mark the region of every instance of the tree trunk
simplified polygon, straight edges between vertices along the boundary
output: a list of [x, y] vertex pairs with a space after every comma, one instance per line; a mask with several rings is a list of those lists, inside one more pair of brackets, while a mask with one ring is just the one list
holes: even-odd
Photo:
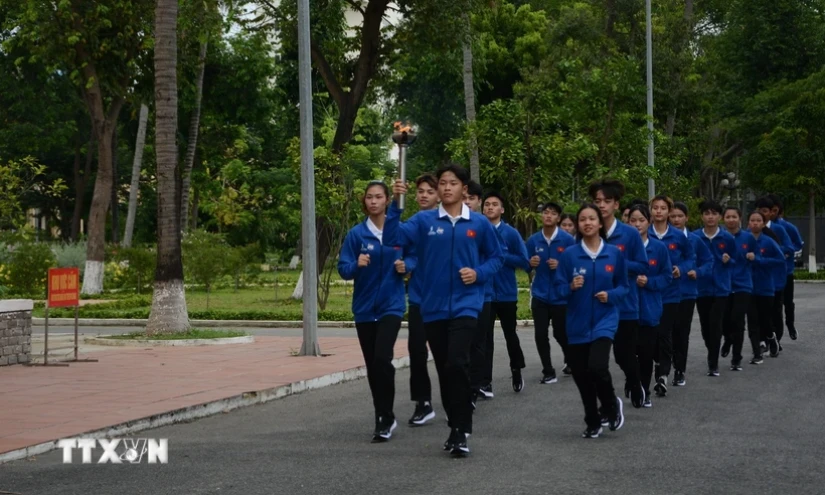
[[155, 142], [158, 183], [158, 238], [157, 261], [152, 306], [146, 329], [147, 335], [188, 331], [190, 327], [185, 297], [181, 250], [180, 177], [178, 168], [176, 135], [177, 129], [177, 28], [178, 0], [157, 0], [155, 14], [155, 99], [156, 111]]
[[815, 274], [817, 272], [816, 233], [816, 219], [815, 196], [814, 190], [809, 193], [809, 241], [808, 251], [809, 249], [808, 258], [809, 258], [808, 265], [809, 273]]
[[469, 15], [465, 14], [465, 28], [467, 29], [466, 38], [462, 46], [463, 56], [463, 82], [465, 111], [467, 123], [470, 128], [468, 148], [470, 161], [470, 172], [472, 180], [481, 183], [480, 174], [478, 144], [473, 125], [476, 119], [476, 112], [474, 88], [473, 58], [471, 32], [471, 27]]
[[117, 148], [117, 123], [115, 122], [113, 129], [111, 147], [112, 145], [112, 177], [111, 200], [112, 228], [112, 243], [117, 244], [120, 242], [119, 235], [119, 220], [118, 197], [117, 193], [118, 187], [118, 171]]
[[89, 216], [86, 264], [82, 289], [82, 294], [100, 294], [103, 289], [104, 260], [105, 250], [105, 232], [107, 215], [110, 204], [113, 180], [112, 171], [112, 152], [111, 141], [115, 124], [123, 101], [121, 97], [111, 104], [109, 115], [98, 128], [98, 168]]
[[195, 155], [199, 129], [199, 122], [201, 111], [202, 95], [207, 49], [207, 42], [205, 41], [200, 44], [199, 59], [199, 68], [196, 82], [195, 105], [191, 116], [189, 128], [189, 139], [186, 152], [182, 178], [181, 218], [184, 228], [188, 227], [189, 223], [189, 201], [191, 178]]
[[135, 148], [135, 153], [133, 163], [128, 210], [123, 245], [125, 247], [131, 247], [132, 243], [136, 212], [139, 187], [139, 181], [142, 164], [142, 160], [145, 144], [145, 139], [148, 116], [148, 108], [145, 104], [141, 104], [139, 116], [139, 124]]
[[79, 167], [74, 168], [75, 190], [75, 200], [71, 231], [71, 238], [73, 242], [78, 242], [82, 233], [80, 228], [83, 215], [84, 204], [87, 181], [91, 173], [92, 162], [94, 157], [94, 146], [95, 142], [94, 133], [92, 130], [92, 135], [87, 145], [87, 149], [83, 174], [81, 175]]

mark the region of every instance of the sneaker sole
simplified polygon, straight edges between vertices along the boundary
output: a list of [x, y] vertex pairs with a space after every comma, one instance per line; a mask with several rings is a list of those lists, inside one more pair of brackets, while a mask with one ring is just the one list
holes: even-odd
[[557, 378], [554, 378], [550, 380], [543, 380], [545, 379], [540, 380], [540, 384], [551, 384], [559, 382]]
[[597, 432], [597, 433], [589, 435], [585, 434], [582, 434], [582, 438], [589, 439], [595, 439], [600, 437], [603, 432], [603, 428], [601, 426]]
[[524, 388], [524, 382], [523, 377], [520, 383], [521, 384], [514, 384], [513, 387], [514, 392], [518, 393], [522, 391]]
[[656, 393], [657, 397], [665, 397], [667, 394], [667, 387], [660, 383], [657, 383], [654, 387], [654, 392]]
[[436, 415], [434, 411], [432, 411], [421, 419], [416, 421], [410, 420], [409, 423], [410, 426], [423, 426], [429, 421], [435, 418]]
[[455, 447], [450, 451], [450, 455], [455, 458], [463, 458], [468, 457], [470, 453], [469, 449], [464, 450], [466, 449], [455, 448]]
[[494, 398], [494, 394], [490, 392], [483, 392], [482, 390], [481, 394], [481, 398], [482, 397], [485, 399], [490, 399]]

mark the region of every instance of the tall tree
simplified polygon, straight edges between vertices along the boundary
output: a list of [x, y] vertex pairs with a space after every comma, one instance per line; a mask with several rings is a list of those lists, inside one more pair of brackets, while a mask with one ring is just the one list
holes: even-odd
[[472, 28], [469, 14], [464, 15], [466, 30], [462, 44], [463, 66], [463, 81], [465, 112], [467, 122], [470, 128], [468, 147], [470, 163], [470, 172], [473, 180], [480, 183], [478, 142], [476, 134], [473, 127], [476, 119], [475, 89], [473, 67]]
[[158, 252], [152, 307], [146, 329], [147, 334], [180, 332], [190, 329], [186, 303], [183, 274], [181, 239], [180, 192], [180, 172], [178, 167], [177, 132], [178, 99], [177, 76], [177, 28], [178, 0], [157, 0], [155, 15], [155, 102], [156, 110], [155, 139], [158, 185]]
[[131, 247], [133, 236], [139, 188], [139, 182], [145, 144], [146, 129], [148, 118], [148, 108], [145, 104], [141, 104], [140, 108], [138, 128], [135, 149], [130, 187], [130, 193], [125, 231], [123, 242], [123, 247]]
[[113, 180], [112, 161], [112, 138], [120, 112], [127, 94], [137, 75], [146, 46], [152, 9], [151, 2], [135, 2], [127, 0], [101, 0], [93, 2], [69, 0], [54, 3], [41, 0], [26, 0], [14, 5], [15, 40], [27, 46], [35, 57], [42, 60], [54, 71], [67, 71], [79, 89], [92, 121], [92, 128], [97, 144], [98, 167], [88, 224], [87, 258], [82, 289], [83, 294], [97, 294], [103, 290], [103, 276], [106, 218], [110, 206]]

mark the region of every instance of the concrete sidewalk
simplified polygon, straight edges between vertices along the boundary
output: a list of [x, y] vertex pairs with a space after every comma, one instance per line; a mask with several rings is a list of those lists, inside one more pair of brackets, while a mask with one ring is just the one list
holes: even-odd
[[[357, 338], [321, 337], [320, 345], [326, 357], [299, 357], [294, 355], [301, 347], [301, 337], [256, 336], [253, 344], [186, 347], [128, 348], [81, 348], [81, 356], [100, 360], [96, 362], [71, 363], [69, 367], [37, 367], [15, 366], [0, 368], [0, 392], [4, 405], [0, 413], [0, 463], [35, 455], [54, 449], [58, 439], [80, 436], [98, 437], [123, 435], [150, 428], [216, 414], [240, 407], [261, 403], [295, 393], [358, 378], [366, 374]], [[395, 346], [396, 367], [406, 366], [408, 362], [406, 340], [399, 339]]]

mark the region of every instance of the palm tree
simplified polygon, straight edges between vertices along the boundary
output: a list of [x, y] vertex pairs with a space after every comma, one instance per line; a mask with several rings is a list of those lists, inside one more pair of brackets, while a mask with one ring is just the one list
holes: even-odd
[[155, 15], [155, 50], [154, 54], [155, 70], [155, 142], [158, 184], [157, 192], [158, 198], [158, 255], [152, 306], [146, 330], [146, 334], [181, 332], [190, 329], [184, 289], [181, 244], [180, 185], [176, 140], [178, 103], [177, 94], [177, 30], [178, 0], [157, 0]]

